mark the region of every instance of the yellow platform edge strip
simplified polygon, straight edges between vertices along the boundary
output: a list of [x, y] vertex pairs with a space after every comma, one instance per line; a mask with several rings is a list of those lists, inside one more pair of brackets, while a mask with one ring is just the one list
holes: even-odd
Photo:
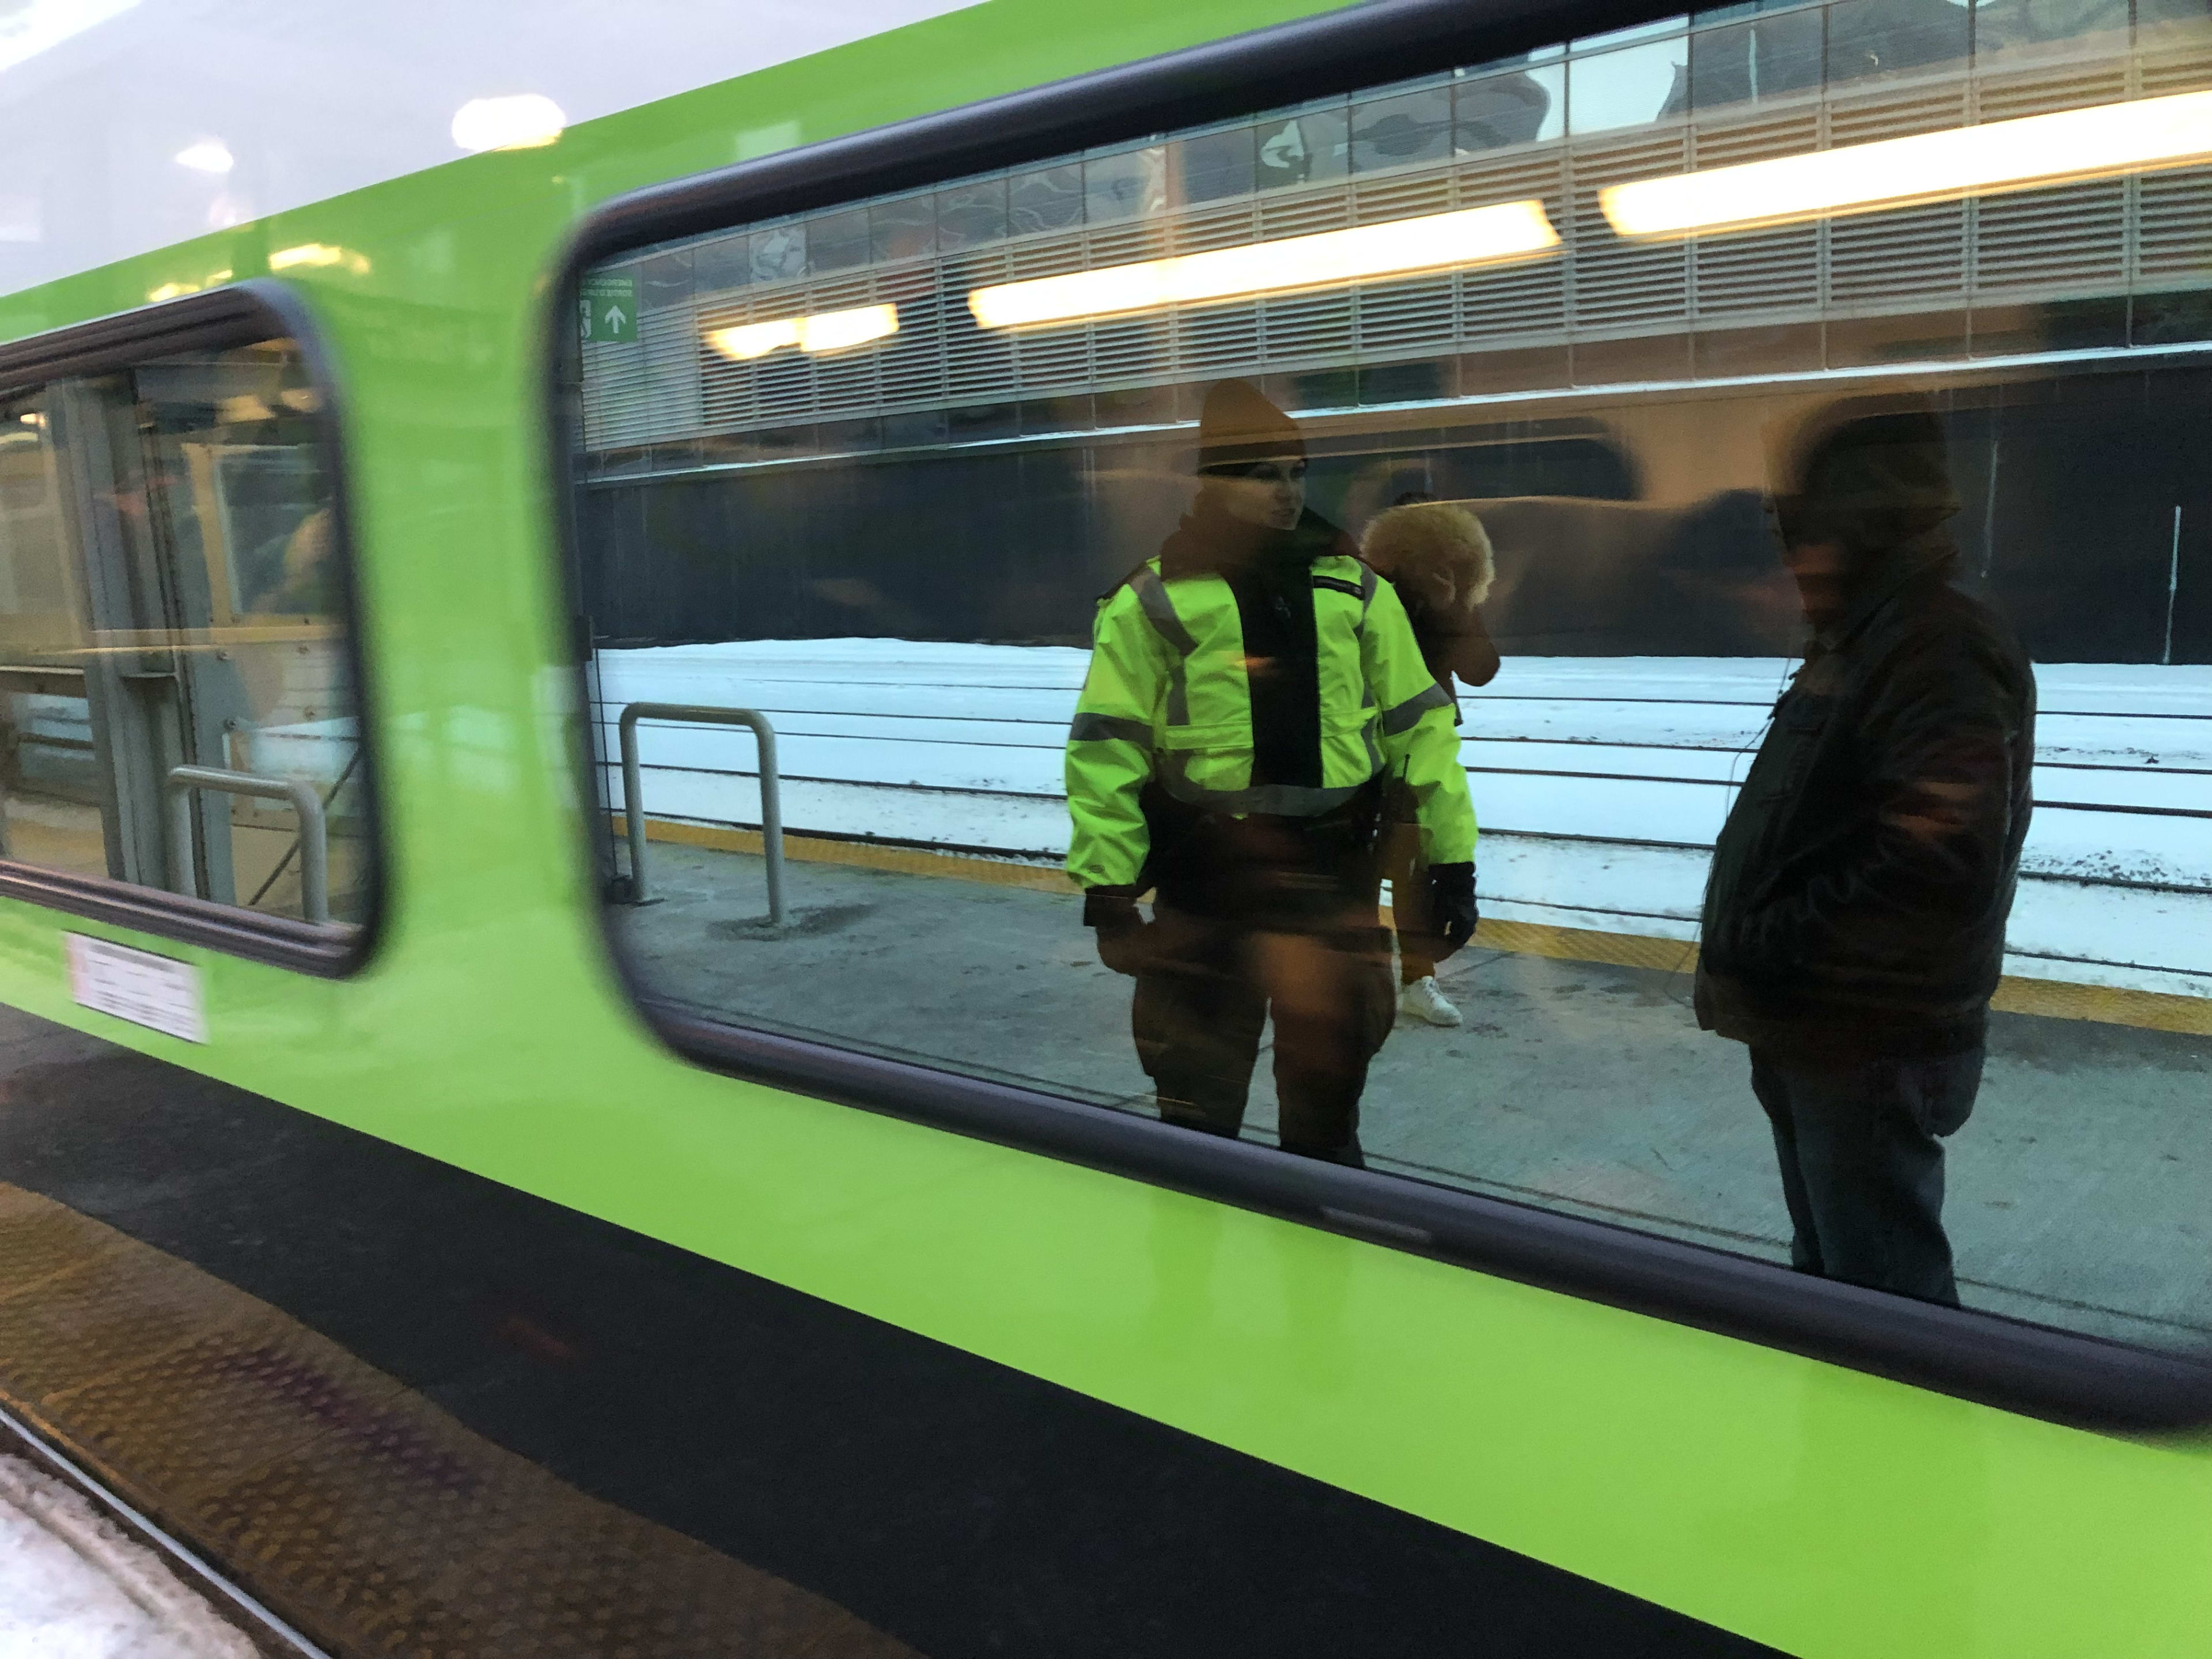
[[[2011, 975], [2002, 978], [1990, 1006], [1997, 1012], [2114, 1024], [2191, 1035], [2212, 1035], [2212, 999]], [[1077, 890], [1064, 872], [1055, 867], [984, 856], [787, 834], [783, 842], [787, 859], [1073, 895]], [[1486, 919], [1478, 930], [1476, 946], [1553, 959], [1683, 973], [1695, 970], [1698, 949], [1693, 942], [1551, 925]], [[648, 817], [646, 825], [647, 840], [758, 855], [763, 850], [761, 833]], [[618, 814], [611, 822], [617, 837], [624, 831]]]

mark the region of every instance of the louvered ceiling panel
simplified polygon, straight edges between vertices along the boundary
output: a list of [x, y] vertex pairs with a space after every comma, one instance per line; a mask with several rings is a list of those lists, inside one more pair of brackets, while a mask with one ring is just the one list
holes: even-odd
[[[1561, 254], [1463, 273], [1457, 286], [1461, 343], [1487, 345], [1506, 338], [1559, 334], [1565, 325], [1566, 274], [1576, 254], [1571, 246]], [[1565, 237], [1571, 227], [1565, 206], [1568, 187], [1564, 150], [1501, 159], [1489, 158], [1461, 167], [1459, 191], [1462, 205], [1476, 206], [1534, 198], [1541, 202], [1547, 216]]]
[[1154, 222], [1099, 228], [1072, 235], [1068, 240], [1085, 251], [1081, 268], [1095, 269], [1157, 258], [1171, 252], [1166, 225]]
[[2195, 168], [2137, 180], [2137, 280], [2144, 288], [2156, 289], [2186, 284], [2203, 285], [2212, 270], [2212, 168]]
[[781, 353], [758, 360], [746, 367], [751, 376], [757, 416], [765, 423], [773, 425], [793, 424], [812, 419], [817, 412], [812, 360], [799, 354]]
[[1013, 337], [1012, 343], [1019, 386], [1031, 394], [1060, 387], [1087, 386], [1091, 379], [1091, 331], [1082, 328], [1054, 328], [1020, 332]]
[[836, 419], [877, 412], [883, 404], [879, 381], [880, 352], [861, 349], [814, 358], [816, 414], [823, 418]]
[[986, 331], [976, 325], [965, 303], [965, 295], [975, 288], [1007, 281], [1009, 259], [1006, 249], [1000, 247], [964, 253], [946, 263], [946, 298], [938, 314], [946, 398], [954, 403], [988, 404], [1004, 400], [1014, 390], [1014, 339], [1004, 331]]
[[1831, 97], [1823, 112], [1830, 147], [1839, 147], [1957, 127], [1966, 119], [1966, 86], [1962, 80], [1954, 79], [1934, 84], [1911, 83]]
[[[878, 375], [880, 349], [872, 346], [811, 357], [815, 383], [813, 414], [819, 418], [837, 419], [875, 412], [883, 404]], [[879, 272], [866, 270], [813, 283], [805, 297], [805, 314], [847, 310], [877, 303], [880, 298]]]
[[1360, 178], [1352, 186], [1352, 222], [1364, 224], [1446, 212], [1455, 207], [1453, 174], [1449, 171]]
[[686, 435], [703, 430], [703, 386], [700, 371], [698, 343], [687, 320], [679, 312], [666, 312], [641, 319], [640, 335], [646, 370], [641, 404], [634, 418], [650, 434], [647, 441], [659, 435], [659, 428]]
[[1569, 231], [1573, 252], [1569, 285], [1571, 326], [1577, 331], [1626, 331], [1639, 325], [1683, 325], [1686, 312], [1687, 246], [1680, 242], [1630, 243], [1614, 235], [1600, 207], [1599, 191], [1609, 185], [1683, 171], [1687, 134], [1679, 128], [1639, 140], [1579, 147], [1569, 160], [1572, 212]]
[[1031, 280], [1084, 270], [1089, 266], [1084, 239], [1074, 234], [1054, 237], [1040, 237], [1008, 244], [1006, 250], [1006, 276], [1007, 280]]
[[1394, 357], [1429, 352], [1448, 344], [1457, 334], [1456, 284], [1452, 276], [1445, 275], [1413, 281], [1364, 284], [1356, 295], [1356, 349], [1363, 354]]
[[1323, 191], [1288, 194], [1279, 199], [1261, 199], [1256, 209], [1256, 234], [1262, 240], [1277, 240], [1342, 228], [1352, 224], [1352, 201], [1341, 186]]
[[1558, 337], [1562, 334], [1567, 263], [1555, 258], [1466, 273], [1462, 281], [1461, 310], [1462, 340], [1479, 348], [1528, 337]]
[[1260, 361], [1260, 331], [1256, 304], [1244, 303], [1190, 307], [1182, 310], [1175, 319], [1177, 378], [1212, 378], [1243, 370]]
[[[754, 423], [757, 415], [757, 404], [753, 394], [753, 377], [749, 370], [730, 362], [709, 349], [700, 351], [702, 392], [702, 425], [707, 431], [735, 431]], [[667, 431], [674, 436], [678, 430], [672, 425]]]
[[1109, 388], [1159, 383], [1172, 377], [1172, 330], [1167, 317], [1152, 315], [1098, 322], [1089, 328], [1097, 384]]
[[1818, 227], [1804, 226], [1697, 240], [1691, 245], [1693, 315], [1700, 320], [1719, 318], [1739, 319], [1743, 313], [1776, 312], [1816, 313], [1820, 303], [1820, 241]]
[[2008, 79], [1984, 81], [1977, 86], [1978, 119], [1987, 122], [2117, 101], [2127, 96], [2128, 75], [2124, 63], [2091, 66], [2058, 66]]
[[1189, 214], [1174, 226], [1172, 239], [1173, 250], [1179, 254], [1224, 247], [1246, 246], [1256, 239], [1254, 204], [1247, 200], [1224, 208]]
[[1944, 204], [1839, 219], [1828, 225], [1828, 300], [1833, 306], [1907, 309], [1961, 301], [1964, 295], [1966, 264], [1964, 204]]
[[1269, 299], [1261, 306], [1264, 359], [1270, 363], [1288, 363], [1347, 357], [1352, 350], [1353, 307], [1351, 295], [1342, 291], [1322, 292]]
[[2109, 291], [2124, 281], [2127, 191], [2124, 180], [2110, 180], [2063, 189], [2044, 190], [1985, 199], [1975, 206], [1974, 284], [1978, 292], [2000, 292], [2022, 286], [2084, 292]]
[[[1807, 226], [1697, 239], [1691, 243], [1692, 277], [1691, 312], [1700, 321], [1718, 317], [1735, 320], [1750, 313], [1812, 311], [1820, 302], [1820, 237], [1817, 227]], [[1696, 125], [1690, 135], [1692, 157], [1699, 169], [1725, 167], [1810, 151], [1819, 144], [1820, 116], [1816, 107], [1803, 107], [1795, 113], [1765, 119]]]
[[950, 296], [939, 287], [937, 272], [930, 266], [904, 268], [887, 275], [879, 288], [879, 297], [899, 306], [900, 331], [875, 350], [879, 358], [884, 403], [890, 409], [905, 409], [939, 403], [945, 395], [944, 318], [949, 306], [964, 306], [964, 298]]
[[2186, 45], [2171, 46], [2157, 37], [2147, 36], [2146, 47], [2136, 59], [2140, 96], [2153, 96], [2202, 89], [2212, 84], [2212, 25], [2202, 21], [2192, 27], [2179, 32]]

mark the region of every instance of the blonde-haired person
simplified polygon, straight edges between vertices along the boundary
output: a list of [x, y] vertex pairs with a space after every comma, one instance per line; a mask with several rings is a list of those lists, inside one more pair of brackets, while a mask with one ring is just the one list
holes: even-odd
[[[1501, 661], [1479, 611], [1495, 579], [1494, 558], [1489, 538], [1479, 519], [1462, 507], [1410, 494], [1370, 521], [1360, 543], [1363, 560], [1392, 583], [1404, 606], [1425, 664], [1444, 690], [1455, 693], [1455, 678], [1474, 687], [1494, 678]], [[1400, 1012], [1404, 1014], [1440, 1026], [1458, 1026], [1462, 1015], [1438, 988], [1435, 976], [1437, 954], [1427, 914], [1425, 872], [1418, 833], [1407, 824], [1386, 825], [1382, 874], [1392, 881], [1401, 962]]]

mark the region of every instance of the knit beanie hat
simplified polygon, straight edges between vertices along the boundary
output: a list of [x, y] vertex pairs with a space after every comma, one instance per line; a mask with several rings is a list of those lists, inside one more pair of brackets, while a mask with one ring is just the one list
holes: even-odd
[[1834, 539], [1855, 551], [1872, 551], [1928, 533], [1959, 512], [1962, 504], [1951, 477], [1942, 423], [1934, 410], [1923, 405], [1857, 415], [1822, 425], [1802, 450], [1796, 469], [1796, 486], [1788, 512], [1793, 531], [1808, 538]]
[[1246, 381], [1233, 380], [1217, 382], [1208, 392], [1202, 410], [1200, 428], [1199, 471], [1204, 472], [1220, 467], [1238, 466], [1286, 456], [1304, 459], [1306, 451], [1297, 428], [1275, 404]]

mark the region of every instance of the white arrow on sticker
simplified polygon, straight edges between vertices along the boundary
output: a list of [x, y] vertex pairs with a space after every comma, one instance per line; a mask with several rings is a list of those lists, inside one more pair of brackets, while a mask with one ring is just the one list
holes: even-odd
[[619, 331], [629, 315], [617, 304], [610, 306], [605, 315], [611, 331]]

